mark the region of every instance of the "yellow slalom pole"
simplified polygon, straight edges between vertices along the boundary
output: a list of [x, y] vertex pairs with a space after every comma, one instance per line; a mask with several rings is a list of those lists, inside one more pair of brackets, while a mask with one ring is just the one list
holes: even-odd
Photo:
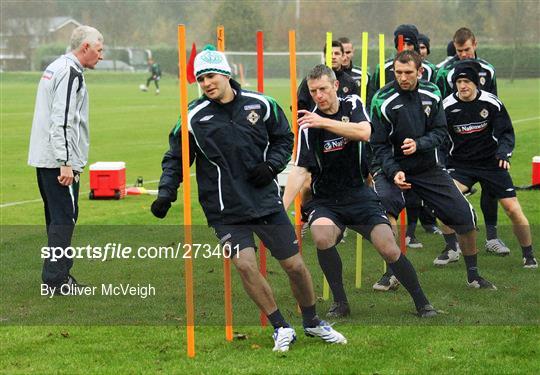
[[332, 66], [332, 32], [327, 32], [326, 35], [326, 44], [325, 63], [326, 65], [331, 68]]
[[[386, 85], [385, 68], [385, 43], [384, 34], [379, 34], [379, 66], [380, 88], [381, 88]], [[385, 273], [387, 271], [386, 264], [386, 263], [383, 259], [383, 269]]]
[[[362, 36], [362, 61], [361, 66], [362, 72], [361, 87], [360, 89], [361, 99], [365, 106], [367, 106], [367, 77], [368, 47], [368, 33], [363, 31]], [[362, 283], [362, 270], [363, 248], [363, 236], [357, 233], [356, 250], [355, 277], [355, 287], [360, 290]]]
[[[225, 335], [227, 341], [233, 341], [233, 323], [232, 300], [232, 291], [231, 268], [231, 264], [230, 257], [224, 256], [223, 264], [224, 282], [224, 299], [225, 321]], [[217, 50], [223, 52], [225, 51], [225, 39], [224, 26], [220, 25], [217, 28]]]
[[[327, 32], [326, 35], [326, 46], [325, 63], [328, 67], [332, 68], [332, 32]], [[329, 297], [329, 285], [327, 281], [326, 277], [323, 276], [323, 299], [328, 301]]]
[[184, 241], [189, 249], [187, 255], [184, 260], [185, 276], [186, 313], [187, 356], [193, 358], [195, 355], [194, 315], [193, 275], [193, 267], [191, 255], [192, 234], [191, 229], [191, 201], [190, 196], [191, 188], [190, 179], [188, 117], [187, 76], [187, 65], [185, 35], [185, 25], [178, 25], [178, 44], [179, 58], [180, 80], [180, 97], [182, 149], [183, 187], [184, 223], [184, 233], [185, 237]]
[[385, 69], [385, 41], [384, 34], [379, 34], [379, 70], [380, 84], [380, 88], [381, 88], [386, 84]]
[[367, 80], [368, 74], [367, 76], [368, 62], [368, 32], [362, 32], [362, 56], [361, 67], [362, 71], [361, 88], [360, 96], [362, 101], [366, 106], [367, 98]]

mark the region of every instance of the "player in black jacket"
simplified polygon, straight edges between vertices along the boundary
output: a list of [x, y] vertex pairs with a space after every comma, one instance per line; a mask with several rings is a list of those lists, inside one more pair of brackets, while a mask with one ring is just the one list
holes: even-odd
[[[269, 284], [259, 271], [255, 251], [254, 232], [262, 240], [287, 274], [295, 297], [302, 311], [304, 330], [307, 335], [320, 337], [326, 342], [346, 344], [345, 337], [317, 317], [315, 309], [315, 297], [311, 277], [298, 250], [296, 235], [282, 204], [276, 175], [285, 168], [292, 150], [293, 136], [283, 112], [274, 100], [257, 93], [243, 90], [238, 83], [230, 79], [231, 69], [223, 53], [210, 49], [204, 49], [195, 59], [195, 75], [204, 95], [190, 104], [188, 118], [190, 137], [190, 164], [196, 159], [196, 171], [200, 202], [209, 224], [223, 244], [231, 250], [230, 257], [241, 277], [245, 290], [251, 298], [266, 315], [274, 327], [274, 351], [287, 351], [296, 338], [295, 330], [290, 327], [277, 307]], [[152, 212], [156, 217], [163, 218], [176, 198], [177, 189], [182, 181], [182, 159], [180, 133], [178, 126], [170, 136], [170, 150], [166, 152], [162, 164], [163, 172], [160, 180], [158, 197], [151, 207]]]
[[[398, 26], [394, 32], [394, 44], [397, 52], [398, 46], [399, 36], [403, 36], [403, 50], [407, 50], [419, 52], [419, 32], [416, 26], [411, 24], [403, 24]], [[386, 59], [384, 64], [386, 84], [395, 79], [394, 72], [394, 56]], [[380, 71], [381, 67], [378, 64], [370, 81], [371, 89], [368, 91], [374, 95], [376, 91], [380, 89]], [[429, 80], [433, 77], [433, 64], [429, 63], [430, 65], [422, 63], [422, 67], [421, 71], [422, 79]], [[368, 96], [368, 107], [371, 108], [371, 99], [373, 98]]]
[[512, 222], [514, 232], [522, 248], [523, 264], [525, 268], [537, 268], [538, 264], [533, 254], [531, 233], [528, 221], [524, 214], [518, 201], [513, 183], [508, 171], [510, 167], [510, 160], [514, 147], [515, 139], [511, 120], [502, 102], [494, 95], [486, 91], [478, 90], [479, 84], [479, 63], [473, 60], [465, 60], [456, 65], [453, 77], [453, 82], [458, 91], [444, 100], [444, 107], [448, 124], [448, 129], [451, 139], [451, 146], [447, 166], [450, 173], [462, 191], [469, 189], [477, 182], [491, 195], [497, 198]]
[[[495, 71], [494, 67], [488, 62], [477, 57], [476, 52], [478, 43], [474, 34], [470, 29], [464, 27], [457, 30], [453, 37], [453, 41], [456, 51], [456, 55], [440, 68], [437, 73], [435, 82], [441, 91], [443, 99], [450, 95], [455, 91], [455, 87], [452, 82], [456, 64], [463, 60], [474, 59], [479, 65], [479, 89], [489, 92], [494, 95], [498, 95], [497, 90]], [[507, 255], [510, 251], [508, 247], [499, 239], [497, 234], [498, 208], [497, 198], [488, 193], [486, 190], [482, 190], [481, 195], [480, 204], [486, 226], [486, 240], [485, 247], [487, 251], [500, 255]], [[447, 245], [451, 247], [451, 243], [455, 241], [455, 235], [453, 239], [450, 233], [445, 230], [445, 238], [451, 241], [447, 241]], [[446, 142], [443, 152], [447, 151], [448, 145]]]
[[[416, 238], [415, 233], [418, 218], [420, 220], [425, 230], [429, 233], [441, 233], [440, 229], [436, 227], [436, 221], [431, 209], [424, 204], [414, 192], [408, 192], [405, 194], [406, 202], [407, 228], [406, 235], [406, 246], [413, 248], [420, 248], [424, 245]], [[436, 70], [435, 65], [428, 61], [427, 59], [430, 53], [430, 38], [424, 34], [419, 34], [418, 37], [419, 52], [422, 58], [422, 64], [424, 71], [423, 79], [430, 81]]]
[[366, 89], [367, 97], [372, 97], [372, 93], [370, 93], [371, 88], [369, 80], [370, 80], [370, 76], [369, 71], [362, 72], [361, 67], [354, 65], [353, 61], [354, 55], [355, 50], [351, 40], [346, 37], [342, 37], [337, 40], [342, 43], [344, 51], [342, 62], [342, 70], [351, 76], [358, 86], [357, 91], [353, 94], [358, 94], [360, 97], [360, 90], [362, 82], [362, 78], [366, 80]]
[[343, 98], [338, 98], [337, 93], [338, 83], [332, 70], [322, 64], [314, 67], [308, 75], [307, 80], [310, 92], [317, 106], [313, 112], [302, 110], [300, 121], [301, 137], [295, 166], [289, 175], [283, 199], [285, 207], [289, 206], [303, 185], [310, 172], [312, 176], [311, 188], [314, 198], [302, 208], [308, 217], [313, 239], [316, 245], [319, 263], [327, 279], [333, 294], [334, 302], [329, 311], [329, 316], [340, 317], [348, 315], [350, 311], [343, 285], [341, 260], [336, 249], [346, 227], [358, 232], [370, 241], [393, 270], [396, 276], [412, 296], [419, 316], [424, 318], [438, 314], [429, 303], [420, 286], [414, 268], [405, 256], [401, 254], [393, 236], [390, 224], [376, 195], [372, 189], [365, 185], [362, 170], [362, 141], [366, 141], [370, 138], [371, 129], [368, 116], [360, 99], [356, 94]]
[[[338, 94], [339, 97], [344, 97], [353, 94], [358, 94], [358, 87], [353, 78], [342, 69], [342, 65], [344, 50], [342, 43], [338, 41], [332, 41], [332, 69], [334, 72], [339, 83]], [[309, 91], [306, 78], [304, 78], [299, 86], [297, 96], [299, 110], [307, 110], [311, 111], [315, 108], [315, 103], [312, 98]], [[326, 45], [323, 51], [326, 54]]]
[[467, 282], [470, 287], [477, 288], [496, 289], [494, 285], [479, 275], [477, 266], [476, 231], [476, 220], [473, 208], [457, 188], [448, 174], [438, 165], [436, 149], [447, 134], [445, 117], [439, 90], [434, 84], [418, 79], [418, 75], [421, 64], [421, 56], [413, 51], [403, 51], [396, 56], [394, 67], [396, 80], [382, 88], [374, 97], [372, 109], [373, 133], [370, 140], [376, 159], [380, 162], [385, 175], [394, 185], [395, 194], [400, 194], [400, 190], [413, 189], [435, 212], [436, 216], [458, 233], [460, 245], [463, 252], [467, 269]]

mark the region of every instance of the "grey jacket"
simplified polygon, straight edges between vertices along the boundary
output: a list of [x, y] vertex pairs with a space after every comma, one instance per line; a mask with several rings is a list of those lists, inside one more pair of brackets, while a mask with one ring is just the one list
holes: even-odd
[[71, 165], [74, 171], [81, 172], [88, 160], [89, 140], [89, 127], [88, 120], [89, 106], [88, 95], [83, 75], [83, 67], [71, 52], [58, 58], [47, 67], [42, 76], [38, 86], [35, 108], [30, 139], [28, 162], [30, 166], [45, 168], [58, 168], [64, 165]]

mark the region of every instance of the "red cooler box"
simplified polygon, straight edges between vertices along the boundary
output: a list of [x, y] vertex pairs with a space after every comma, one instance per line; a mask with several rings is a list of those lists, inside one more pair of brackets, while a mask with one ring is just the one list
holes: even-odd
[[534, 156], [532, 160], [532, 185], [540, 185], [540, 156]]
[[97, 162], [90, 165], [90, 188], [89, 199], [111, 198], [120, 199], [125, 196], [126, 188], [126, 175], [125, 162]]

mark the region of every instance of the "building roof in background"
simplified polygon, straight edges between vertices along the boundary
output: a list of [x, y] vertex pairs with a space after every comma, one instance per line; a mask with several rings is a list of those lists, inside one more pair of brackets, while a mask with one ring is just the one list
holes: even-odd
[[6, 20], [0, 32], [1, 35], [6, 36], [13, 36], [17, 35], [21, 36], [25, 35], [32, 36], [44, 35], [48, 33], [52, 33], [71, 23], [77, 26], [83, 25], [73, 18], [64, 16], [59, 16], [57, 17], [53, 17], [39, 18], [35, 17], [31, 18], [15, 18]]

